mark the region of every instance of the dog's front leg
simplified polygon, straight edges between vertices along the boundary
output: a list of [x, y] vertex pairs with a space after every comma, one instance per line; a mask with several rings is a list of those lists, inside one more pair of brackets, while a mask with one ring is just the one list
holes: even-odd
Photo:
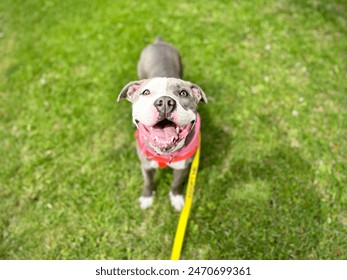
[[146, 169], [143, 167], [141, 168], [144, 180], [144, 189], [142, 194], [139, 200], [140, 204], [140, 207], [143, 209], [149, 208], [152, 205], [153, 201], [153, 196], [155, 192], [154, 185], [153, 180], [154, 182], [154, 179], [155, 169]]
[[177, 211], [181, 211], [184, 205], [183, 189], [186, 176], [189, 170], [189, 166], [184, 169], [174, 169], [173, 172], [173, 182], [172, 184], [170, 193], [169, 193], [171, 204]]

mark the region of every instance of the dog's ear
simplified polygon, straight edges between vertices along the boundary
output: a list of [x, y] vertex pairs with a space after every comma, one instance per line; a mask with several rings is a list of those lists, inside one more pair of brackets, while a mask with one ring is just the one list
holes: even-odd
[[118, 103], [121, 99], [126, 98], [128, 101], [133, 102], [134, 98], [134, 94], [140, 87], [144, 80], [139, 80], [141, 81], [134, 81], [130, 82], [123, 88], [118, 96], [117, 101]]
[[190, 86], [194, 95], [197, 97], [198, 101], [201, 101], [205, 103], [209, 103], [208, 102], [207, 98], [204, 92], [198, 85], [191, 83], [190, 82]]

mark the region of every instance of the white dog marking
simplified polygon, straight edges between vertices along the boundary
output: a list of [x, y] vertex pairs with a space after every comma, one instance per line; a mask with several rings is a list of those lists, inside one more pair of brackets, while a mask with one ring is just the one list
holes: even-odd
[[170, 190], [169, 194], [171, 203], [171, 205], [176, 209], [174, 210], [181, 211], [184, 205], [184, 199], [183, 195], [173, 195], [173, 194]]
[[167, 90], [168, 78], [161, 77], [151, 79], [148, 83], [144, 83], [139, 89], [140, 93], [141, 92], [146, 89], [150, 90], [150, 95], [140, 95], [138, 101], [133, 104], [133, 121], [136, 125], [136, 119], [142, 123], [147, 126], [152, 126], [157, 123], [159, 114], [157, 110], [154, 105], [155, 101], [162, 96], [167, 96], [173, 98], [176, 102], [177, 106], [176, 111], [172, 113], [173, 120], [177, 125], [182, 126], [189, 124], [192, 121], [196, 119], [196, 113], [191, 110], [185, 110], [182, 106], [178, 97], [171, 92]]
[[153, 202], [153, 196], [148, 197], [144, 197], [142, 195], [139, 199], [141, 209], [146, 209], [152, 206]]

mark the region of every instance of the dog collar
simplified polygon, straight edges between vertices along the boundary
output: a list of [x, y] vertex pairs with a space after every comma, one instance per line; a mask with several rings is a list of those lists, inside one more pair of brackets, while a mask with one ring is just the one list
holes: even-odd
[[200, 117], [198, 113], [197, 115], [196, 122], [194, 128], [194, 132], [193, 137], [187, 146], [184, 146], [180, 149], [169, 154], [161, 155], [156, 152], [150, 147], [147, 144], [145, 138], [141, 134], [139, 130], [136, 130], [135, 135], [141, 153], [145, 155], [149, 159], [157, 162], [159, 167], [162, 168], [167, 166], [171, 163], [189, 159], [194, 155], [200, 144], [199, 140], [200, 122]]

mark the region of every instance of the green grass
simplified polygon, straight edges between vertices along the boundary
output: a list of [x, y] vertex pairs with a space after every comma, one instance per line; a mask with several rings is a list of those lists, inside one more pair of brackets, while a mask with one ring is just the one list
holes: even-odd
[[179, 214], [170, 207], [168, 196], [171, 174], [170, 170], [160, 170], [156, 179], [158, 190], [153, 208], [146, 211], [140, 210], [137, 201], [142, 189], [142, 178], [135, 150], [130, 104], [126, 102], [116, 103], [118, 93], [127, 82], [136, 79], [136, 65], [141, 49], [158, 35], [175, 44], [182, 54], [185, 70], [185, 79], [197, 83], [205, 90], [210, 102], [199, 107], [202, 120], [202, 155], [195, 196], [182, 254], [182, 259], [347, 259], [346, 119], [347, 69], [347, 5], [345, 0], [279, 1], [87, 1], [1, 0], [0, 5], [0, 205], [0, 259], [169, 259]]

